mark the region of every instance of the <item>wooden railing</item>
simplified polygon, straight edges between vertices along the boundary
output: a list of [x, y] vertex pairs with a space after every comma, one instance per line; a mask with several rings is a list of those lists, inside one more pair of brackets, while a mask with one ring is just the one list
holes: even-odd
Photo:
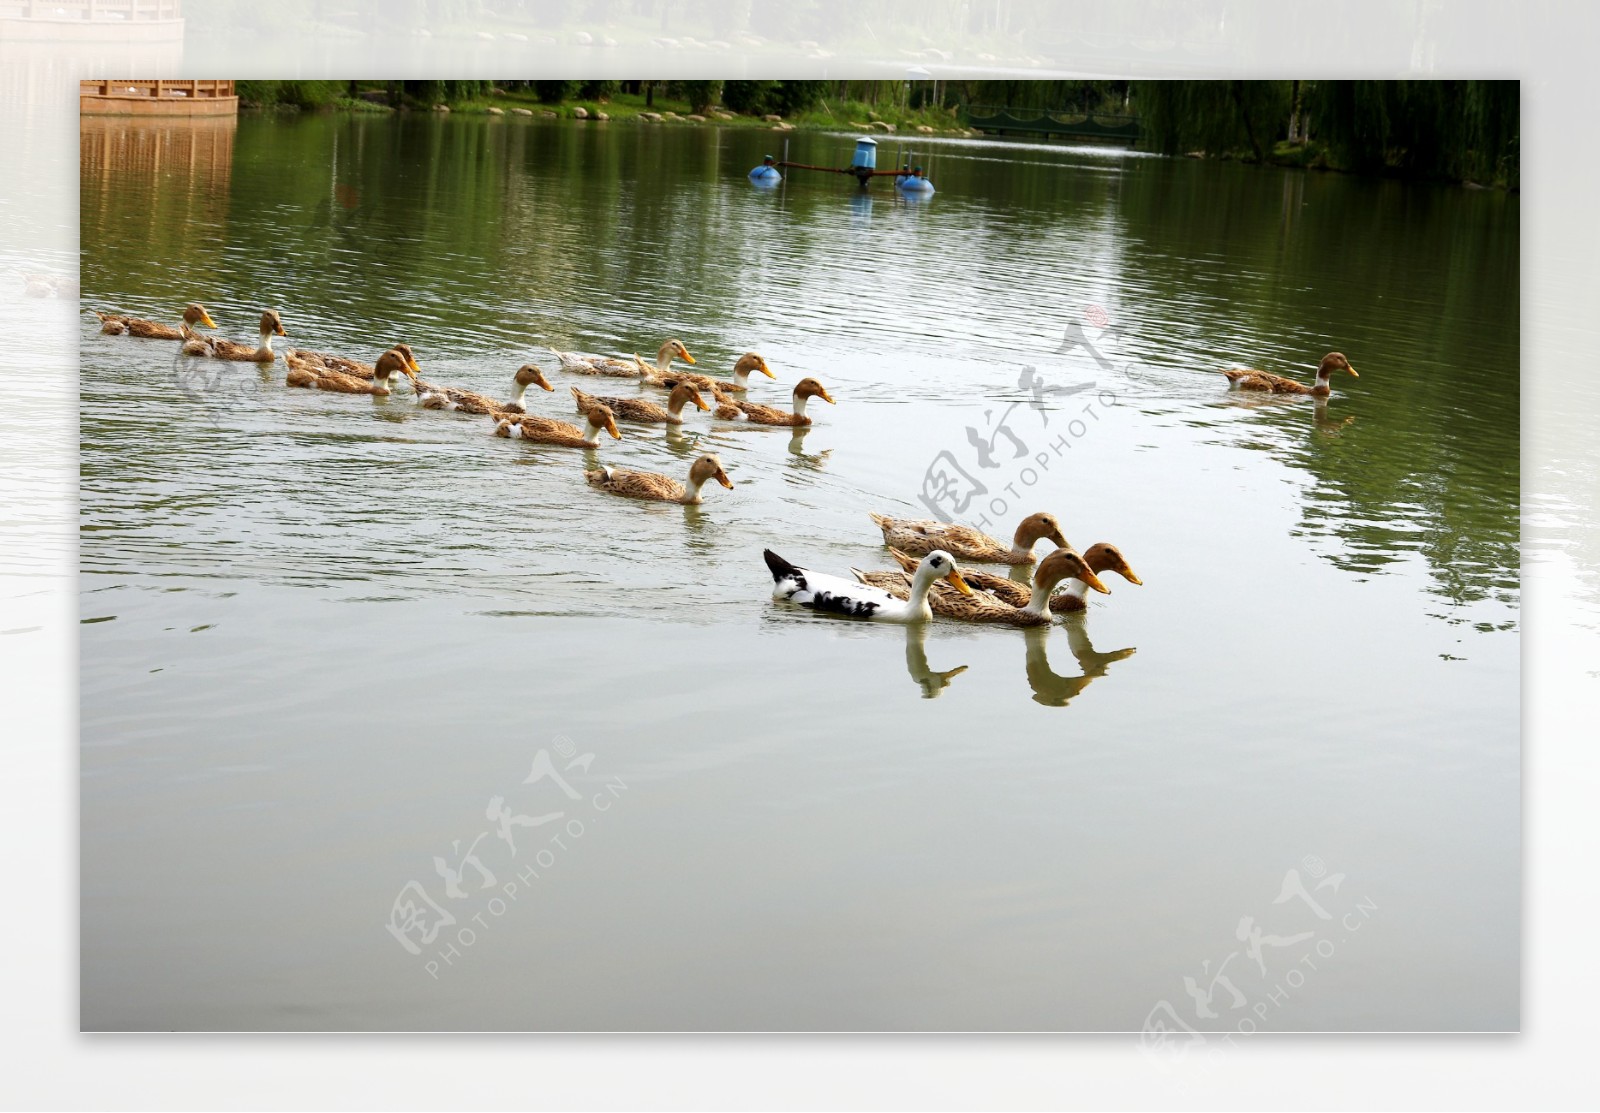
[[144, 21], [181, 19], [181, 0], [21, 0], [20, 15], [25, 19], [60, 20], [74, 19], [108, 21], [115, 19]]
[[234, 96], [234, 82], [230, 80], [206, 79], [174, 80], [151, 80], [105, 79], [105, 80], [80, 80], [80, 96], [110, 96], [127, 97], [131, 96], [166, 97], [180, 96], [198, 99]]

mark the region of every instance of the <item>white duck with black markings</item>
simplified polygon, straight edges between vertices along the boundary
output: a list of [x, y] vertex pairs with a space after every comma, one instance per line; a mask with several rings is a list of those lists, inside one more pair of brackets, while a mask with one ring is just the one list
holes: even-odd
[[881, 589], [841, 577], [811, 571], [793, 564], [769, 550], [764, 550], [764, 557], [775, 583], [773, 597], [775, 601], [788, 602], [821, 612], [874, 621], [905, 623], [928, 621], [933, 616], [927, 597], [933, 584], [941, 579], [948, 582], [959, 592], [970, 595], [972, 590], [963, 579], [954, 559], [946, 552], [936, 550], [922, 559], [912, 579], [909, 598], [901, 599]]

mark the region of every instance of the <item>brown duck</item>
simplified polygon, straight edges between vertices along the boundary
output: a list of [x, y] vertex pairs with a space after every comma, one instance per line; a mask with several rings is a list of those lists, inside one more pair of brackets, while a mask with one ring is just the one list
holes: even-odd
[[[933, 613], [966, 621], [1023, 626], [1048, 625], [1051, 620], [1051, 594], [1062, 580], [1072, 578], [1075, 586], [1109, 593], [1082, 556], [1070, 548], [1060, 547], [1040, 561], [1034, 573], [1032, 590], [1023, 588], [1025, 598], [1021, 604], [1012, 603], [981, 589], [972, 572], [963, 573], [971, 594], [963, 594], [936, 584], [927, 598]], [[899, 598], [908, 598], [914, 577], [922, 561], [892, 549], [903, 571], [863, 572], [852, 568], [853, 573], [860, 582], [885, 590]], [[987, 579], [1002, 579], [988, 575]]]
[[266, 310], [260, 318], [260, 343], [256, 346], [213, 337], [205, 337], [185, 325], [183, 352], [187, 354], [240, 362], [272, 363], [276, 358], [272, 345], [273, 336], [286, 336], [279, 314], [274, 310]]
[[184, 309], [180, 324], [175, 326], [135, 317], [94, 311], [101, 324], [101, 333], [109, 335], [128, 335], [144, 338], [167, 340], [180, 340], [185, 338], [185, 330], [200, 326], [211, 328], [217, 327], [202, 304], [192, 302]]
[[[1028, 585], [1006, 577], [980, 571], [968, 571], [967, 580], [977, 592], [986, 592], [1003, 602], [1016, 607], [1026, 606], [1032, 600], [1032, 593]], [[1094, 573], [1115, 572], [1132, 584], [1142, 585], [1142, 580], [1136, 575], [1120, 550], [1107, 543], [1096, 543], [1083, 552], [1082, 559]], [[1064, 592], [1051, 596], [1049, 609], [1056, 613], [1080, 612], [1087, 608], [1085, 581], [1075, 578]], [[915, 558], [892, 548], [891, 553], [903, 570], [914, 571], [917, 562]]]
[[585, 415], [586, 423], [583, 429], [569, 423], [546, 417], [505, 414], [494, 414], [496, 422], [495, 435], [515, 439], [519, 438], [543, 444], [562, 447], [593, 448], [598, 446], [600, 432], [606, 431], [615, 439], [622, 439], [610, 410], [603, 406], [596, 406]]
[[1330, 378], [1334, 371], [1344, 370], [1353, 377], [1360, 377], [1342, 353], [1330, 352], [1322, 358], [1317, 370], [1314, 384], [1309, 386], [1287, 377], [1253, 369], [1226, 369], [1221, 372], [1233, 387], [1240, 389], [1281, 394], [1308, 395], [1327, 397], [1331, 391]]
[[579, 412], [584, 413], [598, 405], [606, 405], [617, 419], [646, 423], [683, 424], [682, 409], [691, 402], [700, 410], [706, 411], [711, 408], [703, 399], [697, 389], [690, 383], [681, 383], [673, 388], [665, 406], [644, 398], [593, 397], [572, 386], [572, 392]]
[[708, 453], [694, 461], [689, 471], [687, 485], [658, 473], [606, 467], [585, 471], [585, 477], [591, 485], [609, 493], [638, 499], [673, 502], [688, 505], [697, 505], [702, 502], [701, 487], [713, 479], [727, 489], [732, 489], [734, 485], [725, 472], [718, 457]]
[[719, 420], [742, 421], [760, 425], [794, 427], [812, 425], [812, 420], [805, 412], [808, 399], [818, 397], [830, 404], [835, 404], [835, 400], [817, 379], [808, 376], [795, 385], [791, 412], [772, 406], [735, 400], [729, 397], [719, 396], [714, 416]]
[[964, 560], [994, 563], [1025, 564], [1034, 562], [1033, 549], [1039, 540], [1049, 540], [1059, 547], [1069, 547], [1058, 520], [1051, 514], [1040, 512], [1025, 517], [1015, 529], [1013, 542], [1009, 545], [972, 527], [935, 520], [898, 519], [879, 514], [870, 514], [871, 519], [882, 529], [885, 544], [917, 557], [940, 548]]
[[510, 401], [502, 402], [483, 394], [460, 388], [438, 386], [413, 378], [412, 383], [418, 404], [425, 408], [450, 410], [479, 415], [526, 414], [524, 399], [528, 387], [537, 386], [546, 391], [555, 390], [537, 365], [530, 363], [522, 366], [514, 375], [514, 390]]

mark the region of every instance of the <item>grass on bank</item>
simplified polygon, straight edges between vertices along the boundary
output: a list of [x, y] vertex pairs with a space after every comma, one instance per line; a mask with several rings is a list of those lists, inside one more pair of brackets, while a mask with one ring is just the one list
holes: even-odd
[[[432, 110], [437, 103], [464, 114], [491, 114], [492, 108], [508, 114], [520, 109], [541, 117], [576, 118], [580, 107], [591, 120], [603, 113], [610, 121], [642, 122], [650, 112], [662, 117], [663, 122], [699, 123], [686, 119], [695, 113], [688, 99], [657, 90], [653, 96], [619, 91], [604, 97], [573, 97], [547, 104], [532, 90], [494, 89], [483, 95], [425, 101], [398, 93], [385, 82], [297, 81], [239, 81], [236, 86], [243, 105], [248, 109], [283, 112], [314, 111], [391, 112], [397, 110]], [[923, 126], [941, 134], [970, 134], [962, 127], [954, 108], [924, 108], [826, 99], [781, 119], [795, 129], [849, 130], [920, 134]], [[704, 112], [707, 124], [772, 129], [777, 125], [762, 114], [733, 112], [720, 104]]]

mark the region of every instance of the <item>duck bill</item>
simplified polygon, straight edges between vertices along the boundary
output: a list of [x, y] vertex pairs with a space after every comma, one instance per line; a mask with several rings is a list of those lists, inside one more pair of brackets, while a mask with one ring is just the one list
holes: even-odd
[[766, 377], [775, 379], [775, 374], [771, 370], [764, 359], [758, 360], [758, 368]]
[[1124, 568], [1119, 570], [1124, 579], [1133, 584], [1142, 586], [1142, 580], [1135, 574], [1131, 568]]
[[715, 476], [718, 482], [726, 489], [733, 489], [734, 485], [730, 478], [726, 475], [725, 471], [719, 470]]
[[962, 594], [967, 595], [972, 595], [973, 591], [964, 579], [958, 570], [953, 569], [943, 578]]
[[537, 382], [542, 389], [548, 392], [554, 392], [555, 388], [546, 379], [540, 378]]
[[208, 328], [215, 328], [217, 327], [215, 323], [208, 313], [202, 312], [200, 319], [200, 323]]
[[684, 360], [691, 365], [693, 365], [697, 362], [692, 355], [688, 352], [686, 348], [680, 348], [681, 353]]
[[1351, 366], [1347, 365], [1346, 369], [1352, 377], [1356, 377], [1359, 378], [1359, 376], [1355, 369]]
[[698, 409], [703, 412], [710, 410], [710, 407], [697, 392], [693, 399]]
[[1111, 593], [1109, 589], [1103, 583], [1093, 571], [1086, 569], [1078, 577], [1090, 588], [1100, 593], [1107, 594]]
[[614, 420], [608, 418], [606, 422], [606, 430], [613, 439], [621, 440], [622, 436]]
[[819, 396], [826, 402], [830, 404], [836, 404], [835, 401], [825, 389], [820, 392]]
[[409, 370], [414, 374], [420, 373], [420, 367], [417, 361], [411, 357], [406, 357], [406, 364]]

